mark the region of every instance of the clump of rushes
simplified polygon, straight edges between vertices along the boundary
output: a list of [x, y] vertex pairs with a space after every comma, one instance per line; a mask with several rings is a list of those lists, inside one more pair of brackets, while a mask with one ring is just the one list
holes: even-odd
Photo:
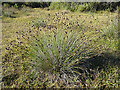
[[119, 44], [118, 37], [118, 19], [114, 18], [112, 21], [112, 22], [107, 28], [103, 29], [103, 35], [105, 40], [104, 40], [106, 44], [106, 47], [108, 47], [112, 49], [113, 50], [117, 51], [118, 49], [118, 42]]
[[46, 26], [46, 23], [43, 19], [39, 18], [37, 19], [32, 22], [32, 26], [37, 27], [35, 28], [44, 27]]
[[113, 39], [118, 39], [118, 19], [114, 18], [115, 19], [111, 20], [112, 22], [108, 27], [103, 30], [104, 33], [108, 38]]
[[30, 59], [29, 65], [33, 66], [34, 70], [38, 71], [37, 72], [41, 71], [46, 72], [48, 72], [52, 74], [72, 74], [76, 75], [81, 73], [76, 70], [77, 69], [81, 69], [80, 65], [77, 64], [83, 61], [88, 58], [92, 55], [93, 55], [93, 48], [91, 48], [89, 44], [87, 39], [81, 39], [80, 34], [80, 33], [72, 31], [62, 31], [58, 30], [55, 32], [51, 31], [45, 32], [46, 31], [41, 31], [37, 37], [35, 37], [29, 46], [29, 50], [27, 55], [30, 56], [31, 60]]

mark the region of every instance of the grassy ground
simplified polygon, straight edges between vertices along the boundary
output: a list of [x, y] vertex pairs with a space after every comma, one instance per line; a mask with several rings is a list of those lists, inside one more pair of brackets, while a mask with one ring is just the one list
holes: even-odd
[[[2, 52], [3, 58], [3, 75], [4, 75], [3, 79], [4, 83], [3, 82], [3, 87], [81, 87], [91, 87], [89, 88], [96, 87], [102, 88], [107, 87], [119, 87], [120, 83], [119, 72], [118, 64], [119, 66], [118, 47], [118, 40], [116, 36], [116, 34], [112, 33], [110, 34], [103, 31], [107, 30], [111, 30], [109, 28], [107, 29], [105, 28], [112, 26], [113, 22], [118, 23], [114, 21], [117, 17], [117, 13], [103, 12], [104, 13], [97, 12], [99, 13], [90, 13], [72, 12], [64, 10], [51, 10], [49, 11], [45, 9], [33, 8], [32, 9], [28, 8], [24, 8], [20, 10], [12, 8], [6, 8], [2, 10], [4, 11], [4, 13], [2, 19], [2, 32], [3, 54]], [[74, 76], [63, 78], [61, 79], [59, 75], [46, 73], [38, 74], [40, 72], [33, 70], [32, 66], [31, 66], [26, 63], [30, 63], [31, 57], [26, 55], [26, 51], [29, 52], [29, 47], [32, 41], [33, 42], [35, 38], [37, 40], [39, 36], [42, 36], [41, 31], [45, 31], [48, 35], [51, 30], [56, 35], [57, 30], [58, 30], [62, 33], [66, 32], [66, 36], [69, 31], [72, 31], [78, 34], [81, 41], [82, 42], [86, 41], [84, 45], [88, 45], [87, 51], [89, 51], [92, 47], [94, 54], [95, 55], [89, 56], [84, 56], [84, 62], [78, 61], [80, 63], [77, 65], [85, 68], [87, 68], [82, 71], [81, 70], [76, 71], [82, 74], [76, 79]], [[67, 83], [66, 85], [64, 80], [68, 79]], [[89, 72], [89, 74], [86, 75], [86, 72]]]

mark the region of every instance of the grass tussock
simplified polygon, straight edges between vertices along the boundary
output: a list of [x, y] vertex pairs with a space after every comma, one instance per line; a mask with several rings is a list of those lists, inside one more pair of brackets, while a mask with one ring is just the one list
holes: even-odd
[[[48, 71], [54, 73], [58, 72], [61, 73], [71, 72], [71, 73], [75, 72], [71, 69], [75, 68], [72, 66], [79, 61], [82, 60], [84, 60], [86, 56], [87, 58], [91, 56], [93, 52], [91, 51], [94, 49], [90, 48], [90, 47], [86, 40], [80, 40], [82, 39], [78, 36], [81, 34], [70, 31], [59, 31], [59, 29], [56, 33], [52, 32], [47, 32], [41, 31], [39, 35], [33, 41], [29, 48], [30, 48], [29, 53], [28, 51], [28, 56], [32, 56], [30, 57], [33, 58], [32, 63], [36, 68], [40, 69], [45, 72], [46, 71]], [[80, 67], [75, 67], [78, 68]]]

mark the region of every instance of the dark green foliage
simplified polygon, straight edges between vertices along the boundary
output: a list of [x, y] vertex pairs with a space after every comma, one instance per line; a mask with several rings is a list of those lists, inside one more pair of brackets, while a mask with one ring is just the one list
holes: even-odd
[[111, 2], [113, 3], [109, 2], [87, 2], [83, 3], [79, 2], [68, 2], [70, 3], [66, 2], [53, 2], [51, 3], [49, 8], [52, 9], [66, 9], [74, 12], [75, 11], [92, 11], [93, 12], [101, 10], [115, 11], [117, 8], [117, 6], [120, 6], [120, 2]]
[[75, 11], [90, 11], [94, 12], [99, 10], [103, 10], [114, 11], [117, 9], [117, 6], [120, 6], [120, 2], [83, 2], [85, 3], [77, 2], [51, 2], [53, 3], [49, 2], [5, 2], [1, 4], [5, 7], [9, 7], [14, 6], [12, 7], [19, 8], [23, 6], [23, 5], [28, 6], [34, 8], [42, 8], [49, 7], [51, 9], [66, 9], [74, 12]]
[[5, 7], [11, 7], [14, 6], [12, 7], [18, 8], [23, 7], [21, 6], [25, 3], [21, 2], [4, 2], [1, 4]]
[[38, 8], [38, 7], [42, 8], [47, 7], [50, 5], [50, 2], [27, 2], [29, 3], [25, 3], [25, 5], [33, 8]]
[[18, 8], [18, 5], [16, 4], [13, 5], [15, 6], [13, 7]]
[[23, 5], [28, 6], [34, 8], [38, 8], [38, 7], [42, 8], [47, 7], [50, 5], [50, 2], [5, 2], [1, 4], [4, 6], [12, 7], [12, 6], [16, 8], [17, 6], [17, 8], [21, 8]]

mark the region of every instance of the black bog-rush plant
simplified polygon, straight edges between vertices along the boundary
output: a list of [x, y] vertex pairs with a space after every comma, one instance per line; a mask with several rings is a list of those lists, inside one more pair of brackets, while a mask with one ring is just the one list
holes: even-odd
[[77, 63], [79, 63], [92, 55], [92, 50], [93, 50], [90, 46], [87, 39], [85, 37], [84, 41], [83, 38], [80, 37], [80, 33], [79, 32], [67, 31], [61, 31], [57, 30], [56, 32], [50, 31], [39, 31], [41, 32], [37, 35], [36, 36], [31, 43], [31, 45], [29, 47], [28, 55], [31, 58], [29, 63], [37, 72], [41, 71], [46, 72], [57, 74], [57, 73], [60, 74], [72, 74], [76, 75], [78, 73], [79, 75], [79, 72], [75, 70], [77, 69], [81, 69], [80, 65]]

